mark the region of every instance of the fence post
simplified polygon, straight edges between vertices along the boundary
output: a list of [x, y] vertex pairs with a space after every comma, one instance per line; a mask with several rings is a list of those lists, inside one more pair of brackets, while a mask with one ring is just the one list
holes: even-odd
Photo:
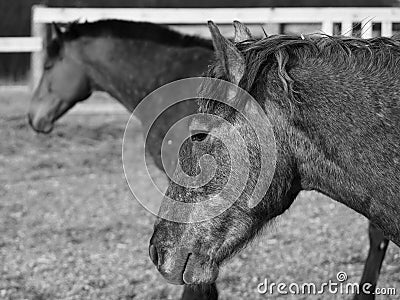
[[329, 35], [333, 35], [333, 22], [331, 20], [327, 20], [322, 23], [322, 29], [321, 27], [322, 33]]
[[392, 21], [382, 21], [381, 26], [381, 36], [386, 37], [392, 37]]
[[351, 20], [344, 20], [343, 22], [342, 20], [341, 34], [345, 36], [352, 36], [353, 32], [353, 24]]
[[366, 39], [374, 37], [373, 36], [373, 23], [371, 19], [364, 19], [361, 23], [361, 37]]
[[[31, 57], [31, 69], [30, 86], [32, 90], [35, 89], [38, 84], [41, 77], [44, 63], [44, 50], [40, 51], [32, 52]], [[45, 5], [33, 5], [31, 12], [31, 34], [33, 37], [37, 37], [42, 39], [43, 48], [45, 43], [47, 33], [46, 24], [42, 23], [37, 23], [35, 20], [35, 11], [37, 7], [42, 7]]]

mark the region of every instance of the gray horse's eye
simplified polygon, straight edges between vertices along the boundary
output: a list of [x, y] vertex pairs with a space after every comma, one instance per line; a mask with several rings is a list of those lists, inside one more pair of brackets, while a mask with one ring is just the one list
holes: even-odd
[[192, 134], [191, 136], [191, 140], [195, 142], [199, 142], [203, 141], [207, 138], [208, 134], [209, 133], [202, 132], [200, 133]]

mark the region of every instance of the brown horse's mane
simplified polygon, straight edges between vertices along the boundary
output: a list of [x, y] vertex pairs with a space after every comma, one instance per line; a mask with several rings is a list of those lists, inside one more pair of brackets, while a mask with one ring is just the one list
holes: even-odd
[[212, 41], [195, 36], [193, 36], [182, 34], [165, 26], [147, 22], [137, 22], [109, 19], [111, 20], [102, 20], [94, 22], [88, 22], [84, 23], [72, 22], [67, 25], [65, 30], [60, 37], [52, 40], [47, 47], [47, 52], [50, 58], [58, 56], [63, 42], [76, 40], [82, 37], [91, 37], [95, 38], [108, 36], [118, 38], [130, 40], [145, 40], [169, 46], [184, 47], [203, 47], [213, 50]]

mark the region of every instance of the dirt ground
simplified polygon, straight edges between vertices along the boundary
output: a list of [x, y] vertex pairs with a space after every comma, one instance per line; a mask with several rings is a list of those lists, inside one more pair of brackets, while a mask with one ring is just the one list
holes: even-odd
[[[148, 242], [152, 232], [154, 217], [143, 208], [131, 194], [124, 177], [121, 160], [121, 143], [128, 114], [103, 115], [99, 114], [88, 115], [70, 114], [65, 116], [49, 136], [37, 135], [26, 125], [25, 113], [28, 102], [28, 94], [20, 92], [0, 92], [0, 299], [178, 299], [183, 287], [168, 285], [154, 268], [148, 256]], [[275, 282], [295, 283], [336, 281], [336, 274], [340, 271], [347, 272], [349, 282], [358, 282], [368, 249], [367, 236], [367, 221], [349, 209], [317, 193], [302, 193], [288, 212], [267, 229], [264, 235], [223, 266], [218, 281], [221, 299], [351, 299], [351, 296], [326, 294], [315, 296], [260, 295], [257, 291], [257, 285], [266, 278]], [[390, 244], [379, 283], [379, 287], [395, 287], [400, 294], [400, 248]], [[137, 169], [138, 183], [147, 188], [143, 170]], [[137, 127], [137, 144], [143, 143], [138, 122]], [[152, 166], [153, 173], [163, 180], [163, 175]], [[387, 295], [376, 299], [390, 299]]]

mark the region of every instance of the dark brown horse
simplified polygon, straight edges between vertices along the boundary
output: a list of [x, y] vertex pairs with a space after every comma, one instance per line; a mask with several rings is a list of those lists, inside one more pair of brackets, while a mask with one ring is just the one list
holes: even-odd
[[[213, 55], [211, 42], [200, 38], [180, 34], [165, 27], [149, 23], [130, 22], [115, 20], [106, 20], [97, 22], [80, 24], [72, 23], [63, 31], [55, 25], [55, 37], [48, 45], [43, 75], [31, 101], [28, 116], [29, 122], [34, 130], [44, 133], [50, 132], [54, 126], [54, 122], [70, 109], [77, 103], [86, 99], [95, 91], [103, 91], [108, 93], [116, 99], [131, 112], [145, 96], [162, 85], [178, 79], [199, 75], [206, 69]], [[148, 144], [153, 146], [148, 148], [158, 167], [162, 169], [160, 154], [154, 149], [160, 149], [160, 144], [167, 129], [177, 120], [196, 109], [191, 102], [177, 104], [172, 111], [167, 111], [155, 125]], [[136, 116], [144, 123], [146, 116]]]
[[[211, 283], [217, 278], [220, 264], [242, 248], [271, 220], [288, 209], [301, 190], [316, 190], [344, 204], [367, 217], [380, 231], [370, 228], [371, 238], [377, 237], [381, 242], [373, 243], [368, 262], [376, 259], [374, 272], [367, 268], [364, 280], [376, 280], [388, 242], [379, 231], [400, 247], [400, 202], [398, 198], [400, 182], [400, 95], [398, 91], [400, 84], [400, 42], [387, 38], [363, 39], [322, 36], [271, 36], [259, 41], [248, 40], [235, 45], [223, 37], [215, 25], [209, 23], [217, 58], [207, 75], [236, 84], [251, 94], [262, 108], [262, 114], [251, 102], [243, 103], [236, 88], [229, 90], [226, 102], [241, 108], [242, 114], [223, 103], [205, 98], [200, 101], [200, 112], [216, 116], [226, 120], [238, 131], [247, 148], [233, 150], [250, 160], [248, 179], [238, 200], [219, 195], [230, 176], [235, 176], [246, 170], [231, 170], [232, 164], [228, 150], [217, 136], [227, 136], [226, 122], [204, 122], [204, 117], [195, 117], [192, 122], [193, 137], [185, 142], [180, 152], [181, 170], [199, 179], [199, 158], [211, 154], [217, 167], [214, 178], [199, 188], [189, 188], [171, 181], [160, 214], [163, 218], [157, 219], [150, 245], [150, 256], [160, 272], [170, 282], [178, 284]], [[261, 152], [262, 147], [243, 113], [255, 116], [266, 114], [274, 133], [277, 151], [276, 164], [271, 182], [257, 206], [249, 205], [253, 191], [263, 178], [260, 174], [260, 166], [266, 159]], [[217, 207], [225, 202], [233, 203], [226, 211], [208, 221], [179, 223], [169, 221], [172, 212], [169, 199], [185, 203], [187, 207], [198, 207], [190, 204], [210, 201]], [[185, 220], [197, 220], [198, 209], [185, 211]], [[199, 127], [203, 131], [201, 136], [196, 136]], [[269, 124], [263, 123], [266, 133]], [[204, 89], [214, 90], [212, 85]]]
[[[115, 20], [107, 20], [91, 23], [73, 23], [62, 29], [54, 24], [54, 36], [47, 48], [44, 70], [40, 82], [33, 95], [28, 114], [29, 123], [36, 132], [49, 133], [57, 120], [77, 103], [85, 100], [95, 91], [103, 91], [108, 93], [121, 103], [128, 111], [132, 111], [145, 96], [157, 88], [169, 82], [187, 77], [198, 76], [205, 71], [214, 54], [211, 41], [191, 36], [183, 35], [166, 27], [149, 23], [130, 22]], [[166, 111], [156, 122], [146, 142], [147, 147], [158, 168], [163, 170], [160, 152], [162, 140], [170, 126], [183, 117], [196, 111], [198, 106], [192, 102], [183, 102]], [[185, 287], [182, 299], [217, 299], [218, 295], [215, 283], [201, 288]], [[175, 164], [175, 153], [171, 153], [172, 157], [167, 158], [167, 163]], [[146, 116], [137, 115], [142, 122], [146, 122]]]

